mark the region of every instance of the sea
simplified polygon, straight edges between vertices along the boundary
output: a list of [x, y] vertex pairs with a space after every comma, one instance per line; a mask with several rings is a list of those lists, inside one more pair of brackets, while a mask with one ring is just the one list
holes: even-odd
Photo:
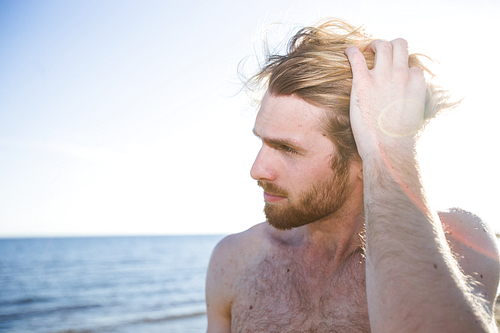
[[0, 239], [0, 332], [25, 333], [90, 333], [107, 332], [136, 333], [171, 333], [206, 332], [205, 283], [206, 272], [212, 250], [224, 235], [204, 235], [200, 236], [150, 236]]

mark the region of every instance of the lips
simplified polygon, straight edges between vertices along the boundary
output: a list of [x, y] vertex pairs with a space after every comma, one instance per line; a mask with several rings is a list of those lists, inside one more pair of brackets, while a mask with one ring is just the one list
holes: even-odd
[[276, 202], [280, 201], [285, 198], [285, 197], [273, 194], [266, 192], [264, 192], [264, 199], [268, 202]]

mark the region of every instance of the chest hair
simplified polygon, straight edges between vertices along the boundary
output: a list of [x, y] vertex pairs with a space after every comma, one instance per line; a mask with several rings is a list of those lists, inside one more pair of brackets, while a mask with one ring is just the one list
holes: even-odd
[[370, 332], [366, 299], [365, 274], [365, 264], [361, 253], [355, 253], [339, 267], [333, 267], [333, 259], [323, 258], [314, 262], [307, 262], [282, 253], [267, 255], [249, 267], [237, 280], [234, 300], [232, 306], [232, 332]]

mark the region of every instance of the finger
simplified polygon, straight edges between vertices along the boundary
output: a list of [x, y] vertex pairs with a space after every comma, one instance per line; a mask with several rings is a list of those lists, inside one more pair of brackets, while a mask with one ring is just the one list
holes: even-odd
[[424, 72], [421, 68], [415, 67], [410, 67], [409, 70], [410, 76], [409, 89], [416, 93], [419, 92], [425, 96], [426, 86], [426, 82]]
[[425, 81], [425, 77], [423, 69], [422, 69], [418, 67], [409, 67], [410, 74], [411, 76]]
[[353, 79], [356, 80], [357, 77], [363, 77], [369, 74], [369, 71], [367, 65], [366, 60], [362, 52], [356, 47], [353, 46], [348, 48], [344, 51], [350, 63], [353, 75]]
[[380, 69], [385, 69], [392, 66], [393, 60], [393, 46], [391, 42], [380, 40], [375, 40], [367, 47], [366, 51], [375, 53], [374, 66], [373, 70]]
[[397, 69], [408, 70], [409, 66], [408, 62], [409, 60], [408, 44], [406, 40], [399, 38], [392, 41], [390, 42], [393, 46], [393, 65], [395, 69]]

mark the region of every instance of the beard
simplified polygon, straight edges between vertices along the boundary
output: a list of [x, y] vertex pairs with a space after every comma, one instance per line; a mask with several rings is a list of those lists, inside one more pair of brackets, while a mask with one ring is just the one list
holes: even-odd
[[335, 163], [332, 167], [333, 171], [331, 177], [318, 181], [310, 186], [308, 189], [300, 193], [297, 200], [292, 200], [287, 191], [273, 184], [262, 181], [258, 181], [258, 185], [262, 187], [266, 192], [271, 194], [285, 197], [288, 202], [286, 203], [281, 202], [277, 204], [265, 202], [264, 212], [269, 224], [279, 230], [287, 230], [305, 225], [320, 220], [325, 217], [335, 214], [345, 203], [350, 193], [349, 184], [348, 165], [341, 163]]

